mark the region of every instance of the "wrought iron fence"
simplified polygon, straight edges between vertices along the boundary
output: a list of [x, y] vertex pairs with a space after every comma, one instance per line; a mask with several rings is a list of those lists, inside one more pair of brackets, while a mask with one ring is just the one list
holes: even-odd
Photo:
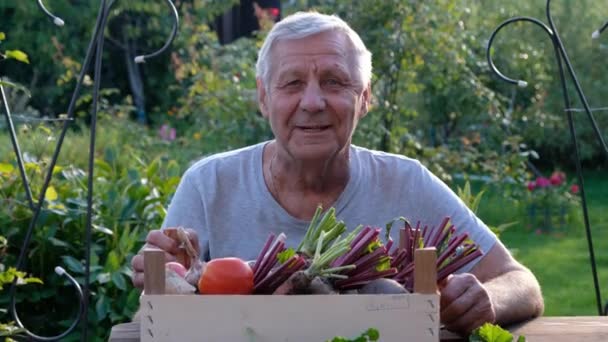
[[[23, 270], [25, 266], [25, 258], [32, 235], [43, 208], [45, 196], [51, 180], [53, 170], [55, 166], [70, 124], [74, 122], [74, 109], [86, 74], [94, 59], [94, 77], [92, 110], [89, 127], [90, 135], [88, 167], [87, 200], [85, 235], [85, 271], [83, 289], [79, 284], [66, 270], [59, 266], [54, 269], [59, 276], [65, 276], [74, 287], [79, 304], [79, 308], [72, 324], [63, 332], [54, 336], [40, 336], [27, 329], [21, 321], [18, 314], [16, 304], [17, 278], [12, 282], [10, 290], [10, 313], [15, 322], [31, 339], [41, 341], [52, 341], [61, 340], [77, 328], [83, 321], [81, 337], [82, 341], [87, 341], [87, 320], [89, 301], [89, 290], [92, 219], [92, 212], [94, 165], [94, 156], [96, 137], [96, 127], [101, 74], [102, 59], [104, 46], [104, 32], [111, 9], [116, 0], [101, 0], [99, 10], [93, 31], [78, 78], [77, 82], [69, 104], [66, 117], [61, 119], [63, 125], [39, 195], [38, 201], [35, 202], [25, 170], [22, 156], [4, 89], [0, 83], [4, 111], [10, 136], [29, 206], [33, 213], [15, 266], [17, 270]], [[166, 1], [174, 21], [171, 33], [165, 44], [158, 50], [152, 53], [135, 57], [135, 63], [142, 63], [161, 54], [166, 51], [173, 41], [177, 33], [179, 18], [177, 10], [171, 0]], [[47, 10], [42, 1], [37, 0], [38, 6], [55, 25], [61, 26], [65, 24], [64, 20]]]
[[[525, 80], [511, 78], [506, 76], [498, 70], [493, 61], [491, 53], [493, 43], [498, 33], [508, 25], [519, 22], [530, 22], [541, 28], [550, 38], [555, 54], [564, 102], [564, 111], [567, 117], [575, 160], [576, 171], [580, 190], [581, 203], [594, 285], [597, 307], [599, 315], [608, 315], [608, 302], [602, 309], [601, 288], [598, 279], [592, 232], [591, 231], [583, 178], [581, 161], [574, 120], [572, 114], [574, 112], [585, 112], [603, 151], [608, 159], [608, 148], [592, 112], [606, 110], [606, 108], [591, 108], [585, 95], [558, 31], [551, 14], [551, 0], [547, 0], [546, 7], [547, 24], [536, 18], [523, 16], [511, 18], [501, 23], [491, 34], [487, 48], [487, 59], [492, 72], [504, 81], [520, 87], [526, 87], [529, 83]], [[574, 86], [578, 97], [584, 108], [571, 108], [571, 101], [567, 86], [567, 75]], [[608, 21], [591, 34], [591, 39], [598, 39], [600, 35], [608, 26]]]
[[[77, 315], [69, 328], [60, 334], [53, 336], [39, 336], [26, 329], [18, 316], [15, 299], [17, 289], [15, 280], [10, 289], [10, 312], [15, 321], [31, 339], [42, 341], [53, 341], [62, 339], [76, 329], [79, 323], [83, 321], [81, 339], [87, 341], [87, 316], [89, 301], [89, 287], [92, 205], [94, 166], [94, 157], [96, 124], [101, 73], [102, 57], [104, 46], [104, 31], [111, 8], [116, 0], [101, 0], [99, 11], [78, 79], [69, 104], [66, 117], [61, 119], [63, 125], [46, 175], [37, 202], [35, 202], [25, 170], [22, 156], [4, 89], [0, 84], [4, 114], [29, 206], [33, 213], [16, 264], [17, 270], [23, 270], [25, 266], [25, 256], [44, 203], [45, 195], [66, 134], [70, 124], [74, 122], [74, 114], [75, 104], [80, 92], [85, 75], [94, 59], [94, 74], [93, 101], [90, 125], [90, 137], [88, 167], [87, 200], [87, 208], [85, 234], [85, 272], [83, 289], [69, 273], [59, 266], [55, 269], [58, 276], [65, 276], [74, 287], [79, 305]], [[491, 57], [492, 44], [500, 31], [510, 24], [518, 22], [529, 22], [535, 24], [547, 33], [554, 48], [565, 106], [564, 111], [567, 117], [573, 149], [576, 159], [575, 163], [580, 190], [581, 201], [598, 311], [600, 315], [608, 315], [608, 305], [602, 308], [601, 289], [598, 278], [595, 255], [585, 192], [575, 124], [572, 116], [572, 112], [585, 112], [594, 130], [595, 135], [608, 158], [608, 149], [592, 112], [607, 108], [591, 108], [586, 98], [551, 15], [551, 1], [547, 0], [546, 6], [547, 24], [538, 19], [530, 17], [514, 17], [503, 22], [492, 32], [487, 48], [487, 57], [490, 68], [499, 78], [509, 83], [522, 87], [527, 86], [527, 81], [507, 77], [498, 70]], [[163, 53], [172, 43], [176, 35], [179, 22], [178, 12], [171, 0], [166, 0], [174, 22], [170, 36], [159, 50], [149, 54], [135, 57], [135, 62], [142, 63]], [[582, 102], [583, 108], [570, 108], [570, 95], [567, 89], [567, 75], [574, 84], [578, 98]], [[46, 9], [41, 0], [37, 0], [40, 9], [58, 26], [64, 26], [64, 21]], [[608, 26], [608, 21], [590, 36], [594, 39], [598, 39]]]

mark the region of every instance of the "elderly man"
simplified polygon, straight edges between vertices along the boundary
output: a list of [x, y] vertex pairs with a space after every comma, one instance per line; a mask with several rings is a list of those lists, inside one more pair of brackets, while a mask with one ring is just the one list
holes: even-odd
[[[351, 138], [359, 120], [368, 113], [371, 96], [371, 55], [358, 35], [338, 17], [314, 13], [296, 13], [272, 27], [260, 51], [257, 66], [257, 86], [260, 111], [269, 122], [276, 139], [233, 151], [218, 154], [202, 159], [186, 171], [171, 203], [163, 227], [192, 227], [192, 237], [206, 259], [233, 256], [248, 260], [254, 259], [270, 233], [285, 232], [288, 245], [294, 246], [301, 240], [318, 205], [336, 208], [337, 215], [351, 229], [359, 224], [382, 226], [395, 217], [401, 216], [436, 227], [445, 216], [450, 216], [459, 232], [467, 232], [485, 255], [441, 284], [441, 320], [451, 331], [468, 332], [486, 322], [506, 324], [540, 315], [544, 307], [539, 285], [533, 274], [514, 259], [496, 237], [459, 199], [449, 188], [417, 161], [403, 156], [365, 149], [351, 144]], [[148, 234], [146, 247], [152, 246], [166, 251], [167, 260], [173, 260], [177, 244], [156, 229]], [[141, 287], [143, 282], [143, 256], [133, 257], [134, 284]]]

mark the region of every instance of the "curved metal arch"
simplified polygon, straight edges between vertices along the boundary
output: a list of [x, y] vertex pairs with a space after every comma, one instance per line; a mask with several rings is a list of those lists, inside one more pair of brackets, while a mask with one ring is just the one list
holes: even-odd
[[175, 6], [171, 0], [166, 0], [173, 17], [174, 21], [173, 27], [169, 37], [163, 46], [158, 50], [152, 53], [144, 55], [137, 56], [133, 59], [137, 63], [144, 63], [148, 59], [153, 58], [161, 54], [167, 50], [174, 40], [177, 34], [177, 30], [179, 25], [179, 15], [177, 10]]
[[[43, 184], [36, 205], [31, 207], [33, 215], [25, 235], [15, 268], [22, 271], [25, 266], [25, 259], [27, 248], [31, 241], [32, 234], [43, 207], [46, 193], [52, 177], [52, 172], [57, 161], [69, 124], [74, 121], [74, 113], [76, 101], [79, 96], [86, 73], [95, 53], [93, 99], [90, 129], [91, 137], [89, 149], [89, 158], [88, 165], [89, 173], [87, 199], [87, 221], [85, 231], [86, 238], [85, 245], [86, 251], [85, 266], [84, 291], [75, 279], [61, 267], [57, 266], [55, 270], [58, 275], [65, 276], [75, 289], [79, 304], [77, 315], [70, 327], [60, 334], [53, 336], [41, 336], [33, 333], [24, 326], [17, 313], [16, 303], [17, 279], [11, 284], [9, 295], [10, 301], [10, 313], [15, 322], [31, 340], [46, 341], [53, 341], [60, 340], [74, 331], [80, 322], [84, 321], [81, 337], [83, 341], [87, 341], [87, 327], [90, 263], [90, 253], [92, 225], [92, 205], [95, 137], [97, 112], [100, 83], [104, 36], [104, 31], [109, 14], [109, 10], [116, 0], [101, 0], [100, 8], [77, 82], [67, 110], [67, 118], [64, 122]], [[168, 48], [175, 38], [179, 19], [177, 11], [171, 0], [167, 0], [175, 21], [170, 37], [162, 48], [158, 51], [148, 55], [142, 56], [142, 60], [155, 57]], [[37, 0], [39, 8], [58, 26], [63, 26], [64, 21], [47, 10], [41, 0]], [[10, 128], [13, 128], [10, 112], [5, 102], [5, 112]], [[26, 176], [22, 175], [22, 179], [26, 192], [31, 193], [29, 183]], [[21, 153], [16, 153], [16, 157], [19, 163], [23, 163]], [[11, 143], [18, 147], [16, 139]]]
[[[542, 21], [534, 18], [524, 17], [513, 18], [504, 22], [494, 31], [492, 35], [486, 51], [491, 70], [501, 79], [506, 82], [523, 86], [527, 84], [525, 81], [512, 79], [503, 75], [494, 65], [491, 58], [491, 43], [498, 30], [513, 22], [524, 20], [532, 22], [542, 27], [549, 35], [554, 48], [561, 83], [562, 93], [565, 104], [564, 110], [567, 115], [569, 130], [573, 144], [574, 153], [576, 158], [575, 164], [576, 164], [577, 177], [580, 189], [581, 204], [584, 218], [585, 229], [594, 284], [597, 307], [599, 315], [608, 315], [608, 303], [602, 309], [601, 289], [598, 278], [592, 237], [589, 220], [580, 155], [568, 92], [566, 85], [566, 77], [563, 64], [565, 64], [569, 75], [574, 83], [576, 91], [594, 130], [597, 139], [600, 143], [606, 156], [608, 157], [608, 148], [599, 129], [575, 72], [555, 25], [551, 13], [551, 0], [547, 0], [546, 7], [546, 13], [549, 25], [545, 25]], [[592, 34], [592, 38], [597, 38], [601, 32], [608, 27], [608, 21], [601, 28]]]
[[593, 40], [599, 38], [600, 34], [607, 28], [608, 28], [608, 21], [606, 21], [606, 23], [599, 29], [593, 32], [591, 36]]
[[25, 334], [34, 339], [40, 341], [56, 341], [61, 339], [65, 337], [71, 333], [77, 326], [80, 322], [84, 308], [84, 297], [83, 292], [80, 286], [76, 280], [68, 273], [61, 267], [57, 266], [54, 271], [60, 276], [65, 276], [68, 280], [74, 287], [76, 291], [78, 298], [79, 306], [79, 310], [76, 317], [71, 325], [62, 333], [55, 336], [43, 336], [37, 335], [33, 333], [29, 330], [25, 328], [19, 317], [17, 313], [16, 306], [16, 302], [14, 297], [11, 298], [11, 311], [13, 314], [13, 318], [18, 326], [24, 330]]
[[37, 0], [37, 3], [40, 9], [51, 19], [52, 19], [53, 23], [58, 26], [64, 26], [65, 22], [60, 18], [51, 13], [44, 5], [42, 2], [42, 0]]
[[506, 76], [500, 72], [493, 62], [491, 52], [492, 44], [495, 38], [499, 31], [508, 25], [513, 23], [520, 22], [530, 22], [540, 27], [550, 36], [552, 40], [554, 35], [552, 30], [546, 25], [541, 21], [535, 18], [527, 17], [514, 17], [503, 22], [493, 31], [490, 37], [487, 47], [487, 58], [488, 64], [492, 71], [500, 78], [505, 82], [517, 85], [521, 87], [526, 87], [528, 83], [523, 80], [516, 80], [512, 78]]

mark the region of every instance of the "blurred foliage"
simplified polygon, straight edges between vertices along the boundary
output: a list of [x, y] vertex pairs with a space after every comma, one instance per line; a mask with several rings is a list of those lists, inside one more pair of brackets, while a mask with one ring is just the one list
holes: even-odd
[[[148, 229], [160, 226], [170, 197], [178, 184], [182, 171], [177, 162], [160, 153], [153, 154], [153, 145], [144, 146], [148, 132], [120, 117], [101, 118], [95, 163], [93, 209], [93, 241], [91, 259], [91, 300], [89, 310], [89, 321], [92, 340], [106, 340], [111, 326], [130, 319], [138, 307], [140, 291], [131, 286], [130, 258], [140, 249]], [[82, 133], [66, 137], [66, 148], [60, 159], [65, 161], [55, 166], [51, 186], [47, 189], [44, 206], [28, 249], [27, 266], [28, 272], [41, 278], [45, 285], [25, 285], [17, 293], [18, 310], [25, 325], [39, 334], [55, 334], [70, 325], [77, 308], [72, 286], [54, 274], [54, 266], [62, 266], [82, 284], [84, 280], [86, 202], [88, 172], [81, 166], [86, 163], [88, 153], [79, 146], [87, 146], [88, 134]], [[8, 147], [0, 150], [0, 226], [9, 243], [3, 263], [14, 265], [32, 215], [25, 196], [19, 172], [10, 151]], [[56, 138], [47, 126], [31, 126], [20, 130], [25, 165], [35, 198], [38, 198], [44, 177], [48, 169], [50, 155]], [[8, 291], [1, 291], [0, 307], [8, 306]], [[68, 340], [79, 340], [78, 333], [73, 333]], [[0, 321], [8, 321], [7, 317], [0, 313]], [[3, 146], [11, 146], [9, 142], [2, 138]]]
[[[507, 75], [529, 81], [528, 88], [514, 88], [490, 75], [484, 52], [491, 31], [502, 21], [517, 14], [544, 17], [544, 1], [509, 1], [440, 0], [429, 2], [409, 0], [362, 1], [334, 0], [297, 0], [284, 5], [286, 13], [309, 8], [339, 14], [359, 32], [373, 54], [373, 107], [361, 122], [353, 140], [356, 144], [417, 158], [449, 184], [458, 179], [483, 178], [489, 186], [499, 187], [501, 196], [519, 198], [526, 180], [534, 178], [529, 169], [530, 161], [548, 169], [572, 167], [572, 154], [552, 48], [544, 32], [530, 25], [509, 26], [495, 39], [494, 62]], [[168, 53], [139, 66], [148, 125], [135, 124], [139, 102], [129, 81], [127, 57], [159, 49], [170, 32], [171, 22], [164, 2], [137, 1], [116, 3], [108, 24], [95, 158], [93, 234], [90, 325], [95, 340], [105, 340], [112, 325], [130, 320], [138, 304], [139, 292], [131, 286], [129, 264], [148, 230], [160, 226], [166, 207], [183, 171], [194, 161], [203, 156], [272, 138], [268, 125], [257, 111], [254, 66], [265, 32], [221, 46], [210, 23], [237, 1], [190, 0], [176, 1], [180, 16], [179, 35]], [[67, 109], [99, 4], [61, 0], [48, 3], [49, 9], [66, 20], [64, 28], [54, 27], [33, 2], [0, 1], [0, 75], [8, 93], [34, 194], [37, 199], [60, 128], [59, 123], [35, 121], [41, 118], [59, 118]], [[76, 120], [68, 133], [28, 253], [27, 272], [45, 283], [20, 286], [17, 297], [23, 322], [40, 333], [55, 333], [70, 324], [76, 309], [71, 286], [54, 275], [53, 268], [61, 264], [82, 283], [84, 275], [84, 237], [88, 147], [87, 120], [92, 102], [92, 76], [88, 74], [76, 107]], [[601, 82], [607, 73], [605, 42], [587, 39], [605, 20], [598, 1], [554, 2], [555, 19], [592, 107], [600, 107], [606, 91]], [[0, 134], [0, 234], [9, 240], [1, 263], [8, 266], [14, 264], [31, 216], [8, 136]], [[574, 114], [586, 166], [602, 166], [601, 154], [583, 113]], [[458, 194], [476, 211], [484, 192], [474, 194], [467, 185]], [[0, 291], [0, 307], [6, 307], [9, 294]], [[597, 116], [599, 124], [605, 128], [608, 118]], [[574, 107], [581, 107], [570, 87]], [[0, 323], [10, 319], [0, 312]], [[493, 226], [498, 233], [507, 226]]]

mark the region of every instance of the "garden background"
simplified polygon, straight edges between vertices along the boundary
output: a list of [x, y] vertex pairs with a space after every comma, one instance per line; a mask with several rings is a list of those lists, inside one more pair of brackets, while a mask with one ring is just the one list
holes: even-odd
[[[373, 108], [359, 125], [354, 141], [358, 145], [416, 157], [452, 187], [496, 231], [513, 254], [539, 277], [546, 302], [546, 315], [595, 315], [597, 310], [574, 169], [574, 161], [552, 47], [544, 32], [530, 25], [514, 25], [501, 32], [494, 46], [494, 61], [505, 74], [529, 81], [528, 88], [514, 88], [490, 74], [484, 51], [491, 32], [502, 21], [517, 14], [544, 18], [545, 1], [403, 0], [335, 0], [301, 1], [283, 1], [283, 14], [309, 8], [336, 13], [352, 24], [374, 55]], [[97, 340], [106, 340], [112, 325], [130, 320], [137, 307], [139, 292], [130, 285], [130, 259], [142, 245], [147, 231], [159, 227], [182, 172], [195, 160], [209, 154], [251, 144], [271, 137], [268, 125], [256, 112], [254, 64], [265, 31], [222, 46], [210, 24], [236, 1], [186, 0], [175, 2], [180, 14], [179, 33], [169, 52], [138, 67], [129, 62], [135, 55], [152, 51], [161, 46], [172, 28], [165, 3], [136, 0], [116, 3], [108, 24], [97, 135], [91, 280], [90, 330]], [[63, 28], [54, 27], [32, 1], [0, 1], [0, 77], [16, 86], [5, 87], [36, 198], [60, 130], [59, 122], [39, 119], [60, 119], [67, 109], [98, 9], [98, 2], [56, 0], [47, 6], [67, 21]], [[77, 104], [76, 119], [67, 135], [28, 254], [28, 275], [43, 280], [20, 286], [17, 297], [20, 316], [27, 327], [40, 334], [55, 334], [70, 325], [76, 309], [71, 286], [52, 272], [59, 264], [83, 281], [88, 125], [92, 101], [92, 69]], [[559, 1], [552, 6], [556, 23], [592, 107], [606, 106], [608, 73], [606, 36], [591, 41], [591, 33], [605, 22], [607, 15], [603, 1]], [[6, 311], [13, 267], [31, 217], [5, 122], [2, 118], [0, 130], [0, 324], [11, 320]], [[608, 165], [583, 113], [575, 112], [600, 281], [606, 294], [608, 279], [608, 171]], [[606, 140], [608, 119], [603, 111], [595, 114]], [[542, 204], [548, 201], [552, 211], [546, 221]], [[1, 337], [10, 326], [0, 325]], [[68, 340], [79, 340], [78, 331]]]

